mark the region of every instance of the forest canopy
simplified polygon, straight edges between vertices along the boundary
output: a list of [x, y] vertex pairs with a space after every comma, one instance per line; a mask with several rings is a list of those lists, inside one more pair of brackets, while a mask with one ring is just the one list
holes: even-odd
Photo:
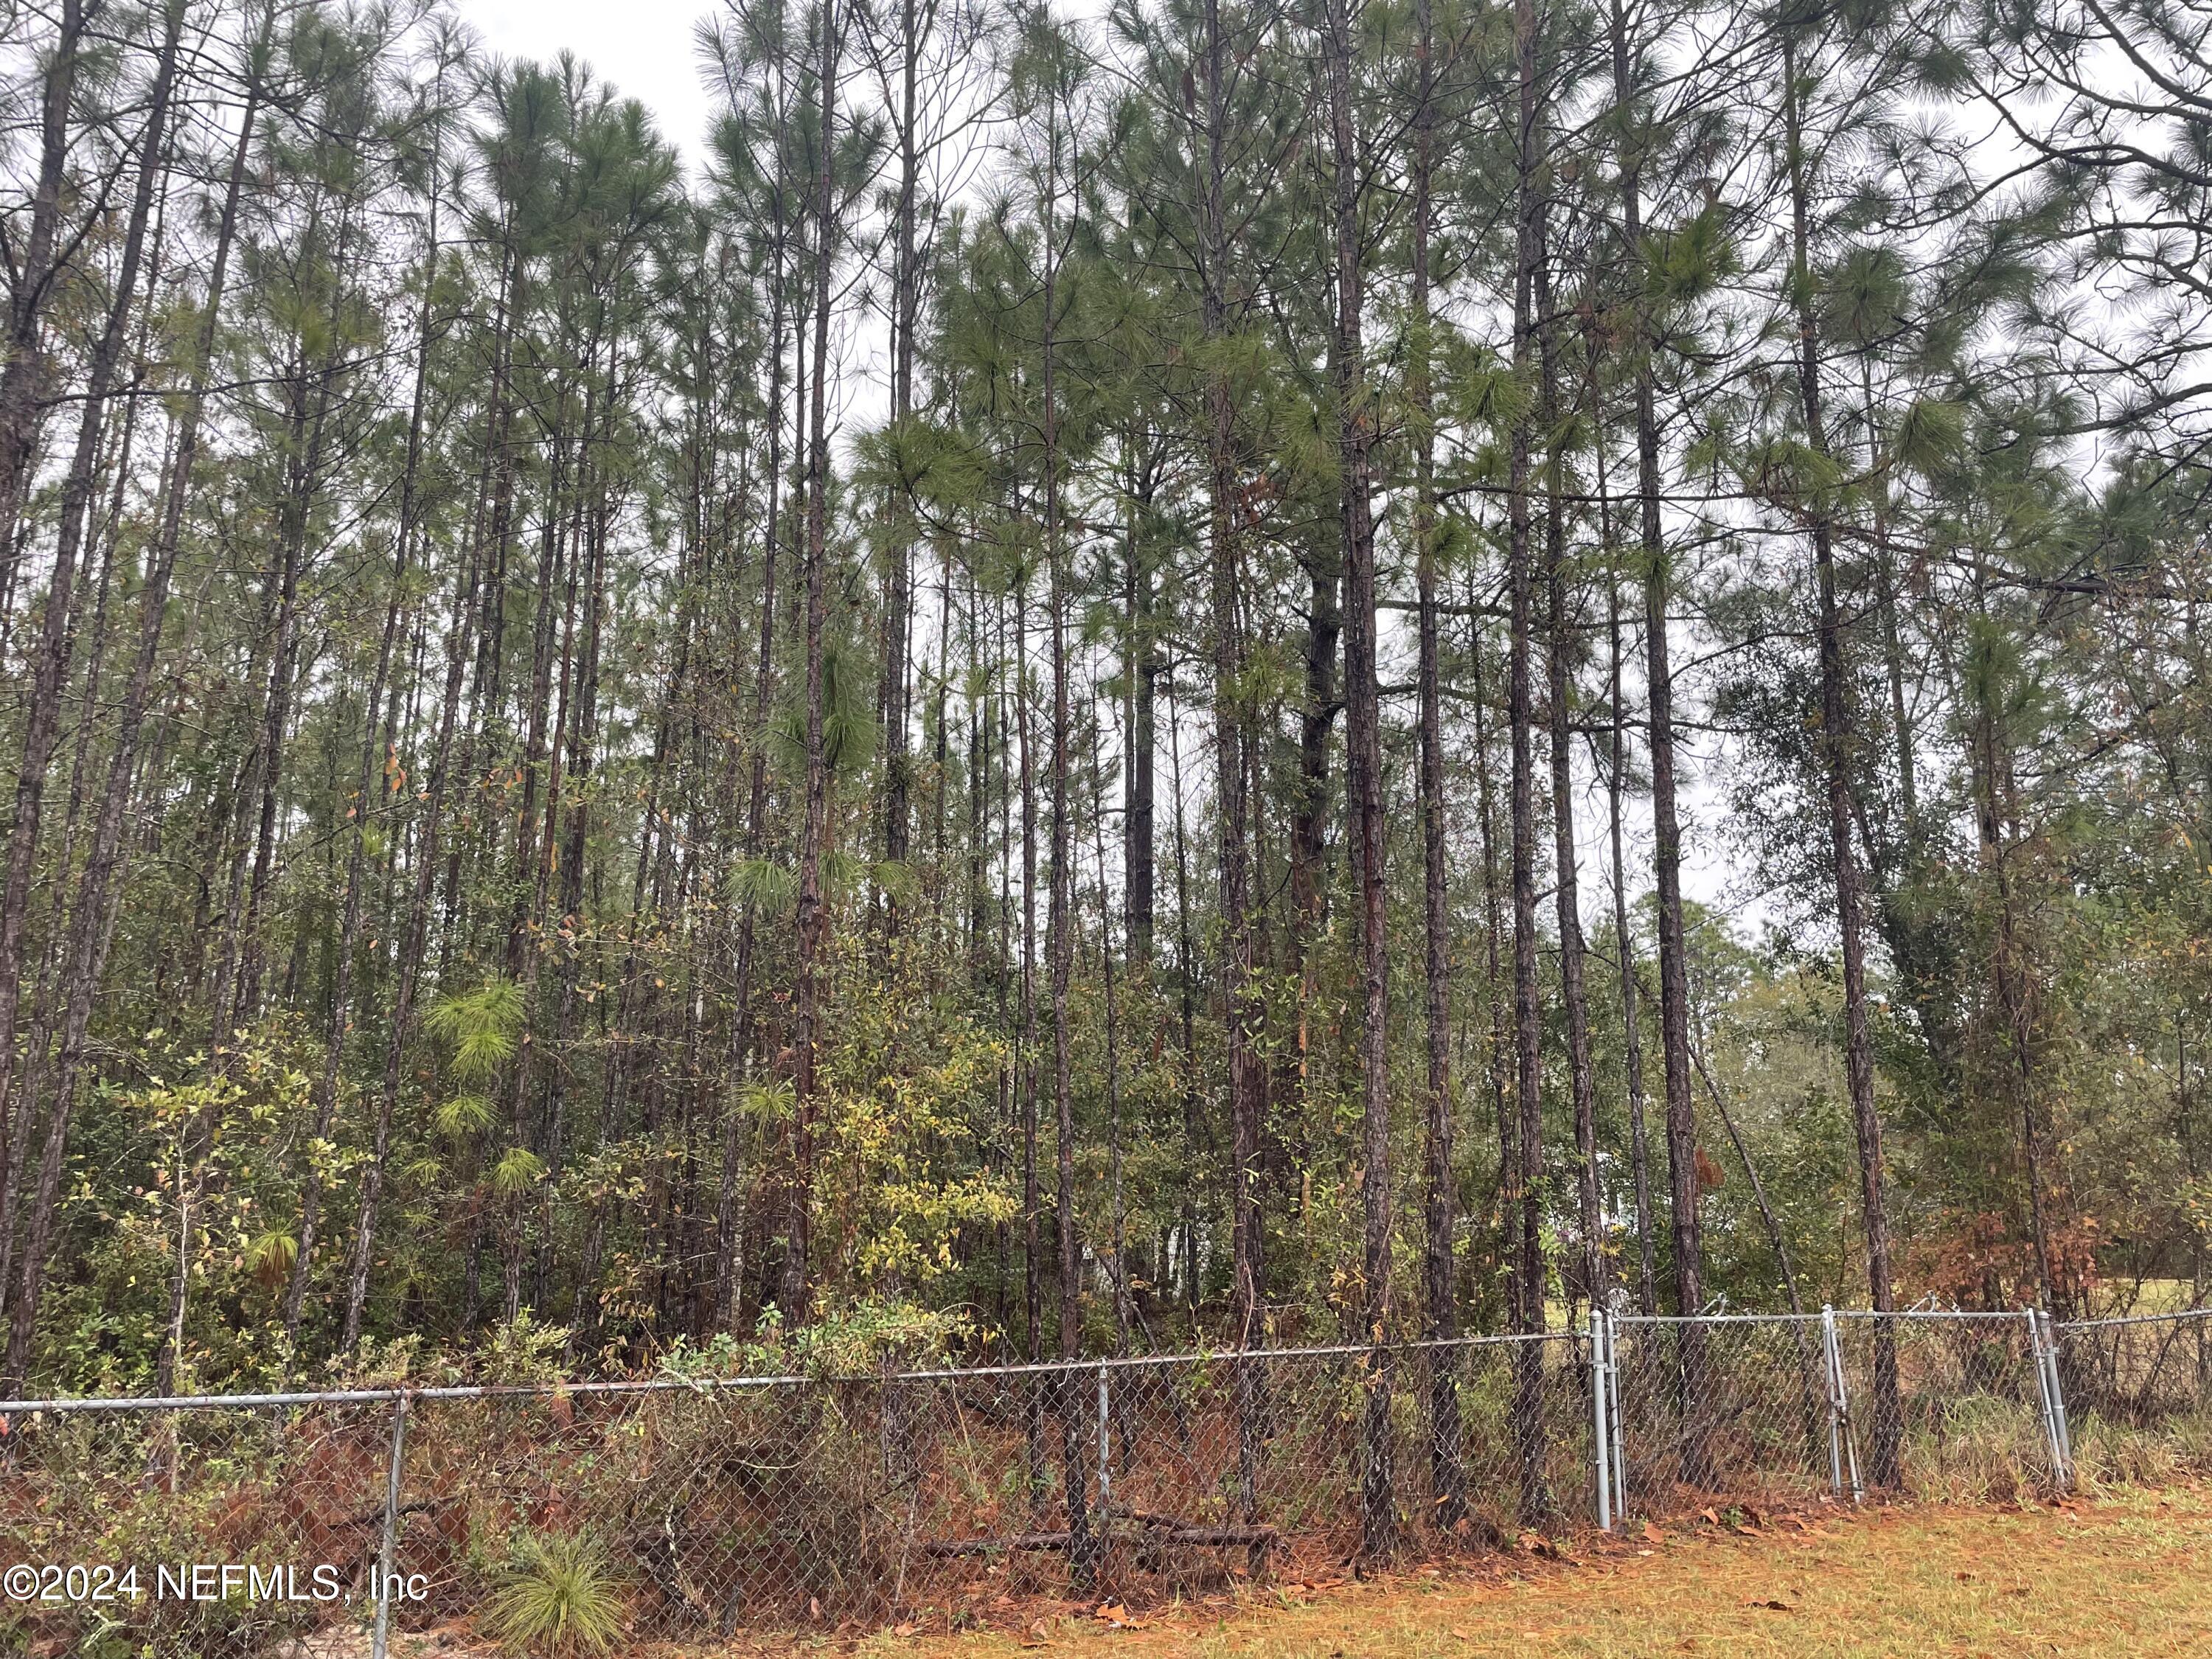
[[208, 1389], [348, 1377], [880, 1364], [1557, 1328], [1610, 1296], [1645, 1312], [1952, 1304], [2099, 1313], [2199, 1299], [2212, 1221], [2203, 1051], [2212, 1036], [2212, 14], [2160, 0], [722, 0], [696, 27], [712, 128], [676, 135], [570, 55], [502, 60], [428, 0], [21, 0], [0, 11], [0, 763], [13, 779], [0, 908], [0, 1310], [6, 1393]]

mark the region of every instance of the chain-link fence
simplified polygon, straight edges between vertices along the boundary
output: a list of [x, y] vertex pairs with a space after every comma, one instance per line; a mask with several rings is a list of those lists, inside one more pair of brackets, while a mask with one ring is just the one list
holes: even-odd
[[2069, 1484], [2071, 1457], [2051, 1322], [2035, 1313], [1828, 1310], [1804, 1316], [1714, 1316], [1690, 1321], [1616, 1317], [1601, 1322], [1609, 1328], [1622, 1451], [1619, 1505], [1665, 1511], [1717, 1492], [1776, 1503], [1822, 1495], [1858, 1500], [1870, 1490], [1931, 1498], [2007, 1500]]
[[191, 1659], [383, 1653], [392, 1633], [461, 1631], [521, 1643], [555, 1620], [624, 1638], [704, 1640], [744, 1630], [1006, 1623], [1041, 1600], [1140, 1606], [1253, 1581], [1317, 1583], [1386, 1556], [1408, 1559], [1547, 1540], [1632, 1515], [1869, 1495], [2010, 1498], [2071, 1482], [2077, 1433], [2090, 1476], [2153, 1474], [2212, 1465], [2212, 1321], [2203, 1315], [2058, 1327], [2040, 1315], [1834, 1312], [1650, 1320], [1601, 1312], [1577, 1331], [1395, 1346], [1213, 1353], [896, 1373], [847, 1381], [772, 1377], [195, 1399], [9, 1403], [0, 1481], [0, 1644], [47, 1652]]
[[2057, 1325], [2057, 1370], [2068, 1409], [2078, 1466], [2086, 1479], [2155, 1481], [2201, 1474], [2212, 1468], [2212, 1309]]
[[1827, 1357], [1819, 1322], [1738, 1316], [1686, 1322], [1622, 1317], [1610, 1321], [1620, 1461], [1616, 1488], [1622, 1507], [1663, 1511], [1674, 1506], [1678, 1492], [1723, 1490], [1755, 1497], [1796, 1493], [1826, 1479], [1829, 1463]]

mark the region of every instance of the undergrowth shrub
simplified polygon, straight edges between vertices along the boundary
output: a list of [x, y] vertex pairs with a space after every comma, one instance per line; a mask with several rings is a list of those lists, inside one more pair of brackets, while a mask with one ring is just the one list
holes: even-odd
[[605, 1547], [584, 1535], [524, 1534], [516, 1540], [510, 1564], [485, 1613], [488, 1627], [503, 1646], [534, 1659], [571, 1659], [608, 1652], [624, 1632], [628, 1601], [623, 1585], [612, 1571]]

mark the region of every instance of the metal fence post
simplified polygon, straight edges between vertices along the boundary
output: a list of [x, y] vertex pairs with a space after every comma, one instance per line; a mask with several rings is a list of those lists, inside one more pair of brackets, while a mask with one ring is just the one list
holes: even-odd
[[1101, 1517], [1110, 1516], [1109, 1504], [1111, 1486], [1110, 1455], [1110, 1400], [1108, 1367], [1102, 1364], [1097, 1372], [1098, 1430], [1097, 1462], [1098, 1506]]
[[1620, 1371], [1618, 1351], [1618, 1325], [1613, 1306], [1607, 1306], [1603, 1314], [1607, 1357], [1606, 1380], [1607, 1393], [1607, 1413], [1611, 1439], [1611, 1464], [1614, 1486], [1613, 1510], [1615, 1519], [1625, 1519], [1627, 1510], [1626, 1442], [1620, 1391]]
[[1604, 1316], [1600, 1309], [1593, 1304], [1589, 1316], [1589, 1339], [1590, 1352], [1590, 1387], [1593, 1416], [1593, 1449], [1598, 1526], [1604, 1533], [1612, 1531], [1612, 1475], [1609, 1465], [1610, 1437], [1608, 1425], [1607, 1375], [1609, 1368]]
[[372, 1641], [372, 1659], [386, 1659], [390, 1615], [390, 1590], [394, 1571], [404, 1445], [409, 1413], [409, 1395], [403, 1390], [397, 1400], [393, 1417], [380, 1541], [374, 1589], [374, 1620]]
[[2047, 1316], [2033, 1308], [2026, 1310], [2046, 1443], [2055, 1491], [2063, 1493], [2071, 1485], [2070, 1443], [2064, 1419], [2063, 1392], [2057, 1371], [2055, 1338], [2046, 1330]]
[[2062, 1479], [2065, 1488], [2072, 1487], [2075, 1472], [2071, 1451], [2070, 1430], [2061, 1376], [2058, 1331], [2051, 1315], [2046, 1310], [2042, 1316], [2053, 1407], [2053, 1421], [2057, 1430], [2063, 1465]]
[[2036, 1310], [2028, 1307], [2021, 1312], [2026, 1322], [2030, 1358], [2037, 1385], [2039, 1414], [2054, 1480], [2057, 1479], [2059, 1459], [2058, 1445], [2051, 1419], [2051, 1401], [2049, 1374], [2044, 1364], [2039, 1322]]
[[1843, 1496], [1842, 1439], [1838, 1382], [1837, 1346], [1833, 1306], [1824, 1304], [1822, 1310], [1822, 1349], [1828, 1417], [1832, 1491], [1838, 1499]]
[[1832, 1485], [1839, 1500], [1844, 1494], [1846, 1472], [1849, 1476], [1850, 1498], [1855, 1504], [1863, 1502], [1864, 1494], [1850, 1415], [1847, 1381], [1842, 1360], [1835, 1313], [1832, 1305], [1824, 1305], [1822, 1312], [1823, 1340], [1828, 1382]]

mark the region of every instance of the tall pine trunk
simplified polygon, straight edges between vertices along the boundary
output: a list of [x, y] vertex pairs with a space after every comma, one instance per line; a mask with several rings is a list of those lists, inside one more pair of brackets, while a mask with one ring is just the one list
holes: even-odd
[[1398, 1543], [1390, 1404], [1395, 1370], [1389, 1340], [1392, 1226], [1387, 1033], [1388, 988], [1384, 811], [1376, 635], [1377, 590], [1372, 504], [1375, 434], [1363, 344], [1364, 285], [1358, 152], [1352, 98], [1352, 45], [1349, 0], [1326, 0], [1325, 75], [1331, 136], [1336, 325], [1334, 343], [1341, 543], [1345, 575], [1344, 647], [1348, 823], [1358, 899], [1361, 1005], [1359, 1043], [1362, 1115], [1359, 1165], [1363, 1219], [1361, 1337], [1370, 1345], [1362, 1435], [1362, 1559], [1370, 1564], [1390, 1555]]
[[[1882, 1163], [1866, 987], [1861, 882], [1852, 833], [1856, 808], [1843, 623], [1828, 508], [1814, 501], [1811, 526], [1819, 618], [1820, 732], [1844, 988], [1846, 1078], [1857, 1146], [1871, 1304], [1877, 1316], [1894, 1310]], [[1792, 279], [1798, 331], [1798, 385], [1808, 444], [1818, 454], [1828, 453], [1820, 377], [1820, 346], [1809, 252], [1809, 188], [1796, 35], [1784, 34], [1784, 117], [1791, 215]], [[1875, 1328], [1874, 1388], [1869, 1474], [1878, 1486], [1894, 1486], [1899, 1476], [1900, 1401], [1894, 1331], [1888, 1318], [1877, 1318]]]
[[[1704, 1300], [1691, 1060], [1668, 623], [1671, 574], [1662, 522], [1659, 437], [1652, 354], [1658, 333], [1641, 291], [1632, 297], [1638, 313], [1633, 360], [1639, 550], [1641, 555], [1659, 959], [1659, 996], [1670, 1195], [1670, 1246], [1675, 1311], [1685, 1318], [1699, 1313]], [[1682, 1426], [1680, 1472], [1685, 1482], [1701, 1485], [1710, 1474], [1705, 1430], [1705, 1344], [1703, 1328], [1692, 1323], [1678, 1330], [1677, 1407]], [[1644, 254], [1639, 140], [1632, 135], [1620, 146], [1619, 162], [1625, 260], [1632, 271]], [[1626, 12], [1617, 0], [1611, 12], [1612, 65], [1615, 105], [1626, 114], [1635, 104]]]
[[[315, 1161], [329, 1141], [337, 1107], [338, 1074], [352, 1020], [356, 959], [362, 919], [369, 821], [383, 747], [380, 706], [389, 678], [415, 533], [430, 356], [433, 343], [432, 296], [439, 262], [438, 198], [434, 189], [430, 203], [417, 321], [417, 349], [387, 605], [368, 693], [364, 701], [364, 731], [353, 793], [353, 812], [330, 1009], [325, 1024], [324, 1060], [316, 1082], [314, 1131], [307, 1152], [309, 1167], [301, 1184], [301, 1214], [294, 1262], [283, 1307], [287, 1348], [295, 1348], [319, 1224], [324, 1182]], [[439, 176], [434, 151], [430, 177]]]
[[[88, 370], [76, 447], [62, 490], [57, 545], [40, 635], [36, 641], [8, 848], [4, 892], [0, 892], [0, 1123], [7, 1121], [8, 1066], [13, 1059], [22, 969], [22, 933], [30, 904], [46, 774], [56, 745], [73, 641], [68, 626], [76, 570], [90, 513], [103, 417], [125, 343], [166, 139], [185, 9], [179, 0], [169, 0], [137, 161], [137, 176], [111, 302]], [[59, 1191], [74, 1067], [58, 1076], [48, 1112], [40, 1178], [13, 1297], [4, 1377], [16, 1393], [25, 1377]], [[106, 916], [88, 916], [100, 939], [83, 965], [105, 945]], [[27, 1120], [35, 1099], [27, 1086], [18, 1109]], [[64, 46], [74, 51], [68, 18], [64, 21]], [[7, 1171], [11, 1189], [21, 1182], [17, 1169]]]
[[[57, 245], [70, 148], [68, 128], [87, 26], [101, 10], [101, 0], [92, 0], [90, 16], [82, 0], [63, 0], [41, 86], [39, 166], [31, 196], [30, 222], [13, 262], [4, 362], [0, 362], [0, 557], [5, 560], [4, 577], [0, 577], [0, 611], [12, 605], [21, 556], [17, 532], [19, 518], [32, 481], [40, 404], [50, 368], [44, 345], [45, 321], [58, 289]], [[0, 1057], [12, 1049], [12, 1028], [0, 1044]]]
[[[1437, 577], [1437, 549], [1431, 296], [1437, 118], [1435, 47], [1431, 0], [1415, 0], [1419, 87], [1414, 129], [1411, 289], [1413, 331], [1407, 392], [1415, 430], [1413, 528], [1417, 600], [1419, 800], [1424, 879], [1426, 1166], [1424, 1255], [1424, 1337], [1433, 1344], [1448, 1345], [1460, 1335], [1455, 1265], [1456, 1190], [1450, 1074], [1450, 953]], [[1467, 1506], [1458, 1387], [1459, 1353], [1440, 1345], [1429, 1354], [1430, 1479], [1437, 1525], [1449, 1529], [1464, 1518]]]
[[827, 425], [830, 330], [837, 211], [835, 198], [835, 125], [839, 34], [835, 0], [825, 0], [819, 14], [818, 147], [812, 305], [814, 336], [810, 400], [805, 530], [805, 793], [800, 836], [793, 1043], [794, 1075], [793, 1152], [781, 1303], [787, 1328], [808, 1323], [811, 1296], [810, 1270], [821, 957], [826, 931], [823, 877], [830, 787], [825, 728], [824, 638], [827, 624], [827, 499], [830, 465]]
[[[1509, 821], [1512, 928], [1515, 1084], [1519, 1159], [1510, 1197], [1521, 1209], [1514, 1273], [1519, 1329], [1523, 1335], [1540, 1335], [1547, 1326], [1543, 1235], [1540, 1003], [1539, 999], [1531, 662], [1534, 568], [1531, 477], [1534, 410], [1525, 404], [1515, 418], [1510, 437], [1508, 572], [1509, 606], [1508, 723], [1510, 758]], [[1516, 231], [1512, 361], [1516, 377], [1528, 380], [1537, 344], [1534, 283], [1543, 254], [1542, 102], [1535, 0], [1516, 0], [1514, 15], [1517, 74]], [[1513, 1425], [1518, 1459], [1522, 1524], [1540, 1526], [1551, 1514], [1552, 1500], [1544, 1468], [1542, 1344], [1523, 1341], [1514, 1348]]]
[[1574, 828], [1571, 713], [1574, 622], [1570, 613], [1561, 475], [1559, 337], [1549, 275], [1549, 254], [1540, 240], [1534, 291], [1542, 367], [1540, 404], [1547, 435], [1544, 467], [1547, 696], [1561, 999], [1566, 1018], [1571, 1106], [1576, 1141], [1582, 1288], [1593, 1307], [1601, 1302], [1607, 1273], [1597, 1166], [1595, 1085], [1585, 981], [1585, 945], [1579, 909], [1578, 850]]

